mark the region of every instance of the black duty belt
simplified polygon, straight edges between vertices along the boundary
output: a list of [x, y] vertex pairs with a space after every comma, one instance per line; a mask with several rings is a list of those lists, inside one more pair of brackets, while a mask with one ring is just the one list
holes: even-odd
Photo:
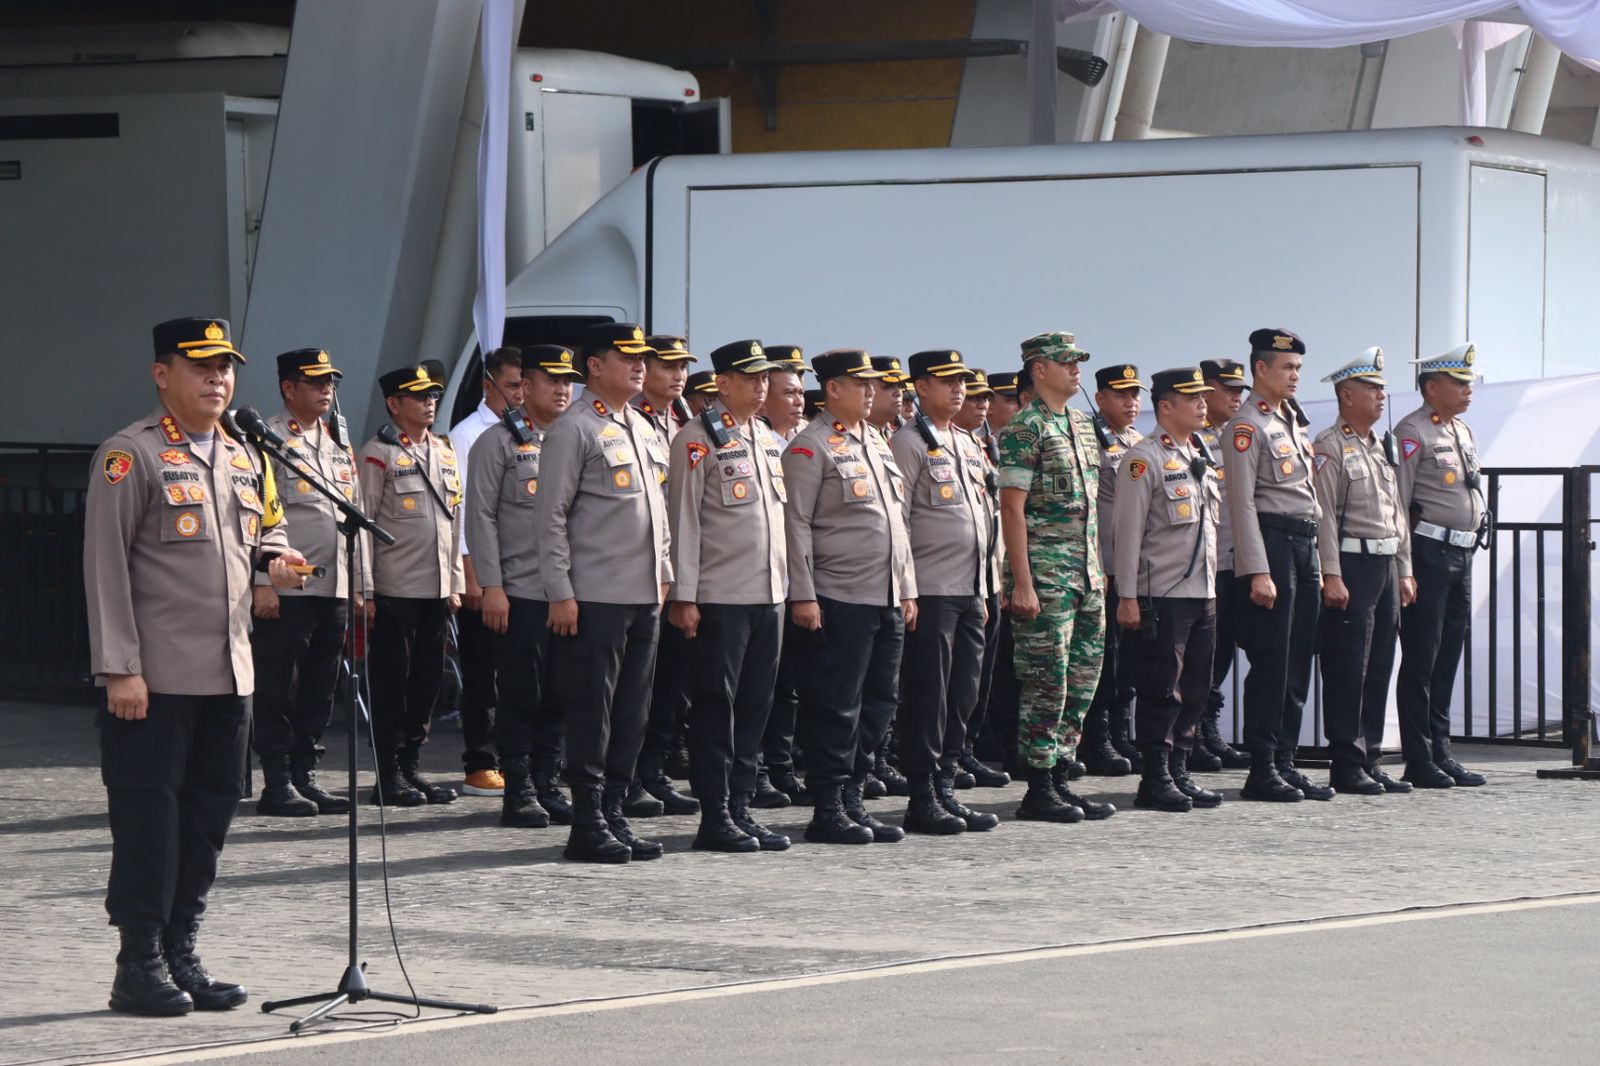
[[1315, 538], [1318, 533], [1318, 523], [1314, 520], [1274, 514], [1258, 514], [1258, 523], [1263, 530], [1274, 529], [1294, 535]]

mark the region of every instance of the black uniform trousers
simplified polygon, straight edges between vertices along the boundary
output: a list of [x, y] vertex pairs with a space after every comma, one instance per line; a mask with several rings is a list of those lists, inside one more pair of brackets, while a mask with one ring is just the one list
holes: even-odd
[[133, 721], [113, 717], [103, 706], [98, 715], [102, 767], [112, 838], [112, 860], [105, 906], [112, 925], [165, 925], [200, 920], [217, 871], [218, 859], [241, 796], [248, 749], [251, 697], [232, 695], [198, 696], [151, 693], [146, 719]]
[[786, 608], [784, 612], [782, 646], [778, 661], [772, 703], [763, 740], [763, 764], [774, 773], [786, 771], [793, 772], [794, 762], [793, 756], [799, 698], [798, 650], [801, 631], [793, 622]]
[[1335, 775], [1375, 767], [1380, 757], [1389, 684], [1393, 670], [1399, 615], [1398, 573], [1394, 557], [1342, 551], [1339, 564], [1350, 599], [1345, 609], [1322, 608], [1319, 644], [1325, 732]]
[[1091, 707], [1096, 714], [1103, 708], [1111, 715], [1112, 729], [1116, 728], [1117, 713], [1133, 704], [1136, 688], [1130, 657], [1122, 644], [1127, 634], [1115, 623], [1114, 612], [1118, 597], [1114, 580], [1108, 576], [1105, 602], [1108, 606], [1105, 644], [1102, 667]]
[[646, 758], [664, 759], [671, 754], [677, 743], [680, 728], [685, 721], [689, 668], [692, 652], [680, 630], [664, 622], [660, 627], [660, 636], [642, 752]]
[[1261, 515], [1261, 532], [1277, 597], [1271, 610], [1256, 605], [1249, 599], [1249, 576], [1236, 576], [1236, 635], [1251, 664], [1243, 685], [1245, 747], [1252, 753], [1273, 752], [1280, 758], [1291, 758], [1297, 747], [1310, 681], [1320, 607], [1319, 569], [1315, 523], [1308, 520], [1295, 528], [1284, 528], [1301, 520], [1285, 520], [1273, 515]]
[[346, 601], [334, 597], [280, 596], [278, 618], [253, 620], [251, 639], [256, 685], [253, 701], [255, 751], [263, 759], [292, 754], [321, 754], [320, 741], [331, 717], [346, 633]]
[[431, 717], [443, 680], [446, 626], [450, 616], [449, 599], [400, 598], [376, 595], [376, 613], [369, 635], [368, 681], [372, 699], [371, 716], [378, 751], [395, 753], [403, 749], [419, 749], [429, 734]]
[[1403, 756], [1408, 763], [1437, 762], [1450, 757], [1450, 704], [1471, 610], [1471, 574], [1473, 549], [1452, 546], [1428, 538], [1412, 537], [1412, 566], [1417, 588], [1416, 600], [1401, 611], [1401, 654], [1396, 691]]
[[1147, 640], [1139, 631], [1122, 630], [1122, 654], [1130, 673], [1137, 677], [1136, 744], [1142, 750], [1157, 748], [1192, 750], [1198, 725], [1210, 691], [1216, 632], [1215, 600], [1210, 598], [1172, 597], [1150, 600], [1155, 614], [1155, 635]]
[[660, 607], [656, 604], [627, 605], [580, 601], [577, 633], [573, 636], [552, 636], [549, 652], [553, 687], [564, 725], [567, 762], [564, 778], [573, 787], [628, 784], [632, 781], [643, 740], [659, 637]]
[[905, 634], [901, 678], [901, 698], [895, 723], [900, 769], [907, 774], [927, 775], [955, 767], [965, 747], [969, 721], [978, 698], [984, 652], [984, 600], [977, 596], [924, 595], [918, 598], [917, 627]]
[[[1208, 698], [1208, 712], [1220, 714], [1224, 701], [1222, 686], [1233, 666], [1238, 646], [1236, 635], [1237, 600], [1237, 583], [1232, 569], [1218, 572], [1215, 580], [1216, 636], [1212, 673], [1212, 685]], [[1219, 722], [1219, 729], [1224, 739], [1231, 739], [1231, 730], [1222, 728]]]
[[481, 612], [462, 607], [456, 614], [457, 628], [456, 647], [462, 682], [460, 701], [460, 719], [463, 737], [462, 763], [466, 774], [497, 768], [496, 754], [491, 745], [495, 730], [494, 718], [498, 701], [495, 635], [483, 622]]
[[497, 677], [498, 698], [495, 713], [495, 744], [502, 759], [531, 756], [554, 761], [559, 758], [562, 733], [560, 708], [549, 685], [549, 650], [552, 635], [547, 625], [549, 607], [548, 602], [508, 596], [509, 612], [507, 632], [494, 635], [494, 667]]
[[989, 719], [989, 704], [999, 644], [999, 634], [1002, 621], [998, 594], [990, 594], [985, 601], [987, 614], [983, 632], [984, 646], [980, 669], [977, 699], [971, 716], [966, 725], [963, 752], [973, 752], [976, 737], [980, 736]]
[[806, 754], [806, 783], [813, 792], [865, 776], [872, 768], [876, 752], [884, 740], [896, 706], [904, 630], [903, 616], [899, 607], [853, 604], [818, 596], [823, 624], [818, 632], [800, 630], [801, 707], [798, 717], [798, 738]]
[[754, 794], [765, 730], [772, 701], [783, 635], [784, 604], [699, 604], [700, 620], [695, 639], [685, 641], [688, 661], [690, 765], [694, 794], [703, 804], [725, 802], [730, 795]]
[[1001, 747], [1008, 766], [1015, 763], [1018, 745], [1017, 736], [1020, 708], [1020, 684], [1015, 671], [1014, 640], [1009, 611], [1002, 611], [995, 639], [996, 649], [989, 693], [986, 721], [990, 734]]

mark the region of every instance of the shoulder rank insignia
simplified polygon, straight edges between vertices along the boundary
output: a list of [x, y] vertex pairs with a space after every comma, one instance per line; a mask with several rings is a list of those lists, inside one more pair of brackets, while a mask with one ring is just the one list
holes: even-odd
[[131, 471], [133, 467], [133, 457], [131, 453], [121, 450], [112, 450], [107, 452], [104, 460], [103, 473], [105, 479], [108, 484], [115, 485], [125, 478]]
[[609, 415], [609, 410], [605, 404], [596, 398], [592, 403], [593, 408], [597, 413], [603, 417]]
[[1166, 433], [1161, 433], [1160, 440], [1163, 445], [1169, 448], [1175, 448], [1176, 445], [1172, 437]]
[[736, 427], [736, 421], [732, 415], [725, 410], [721, 415], [721, 422], [723, 426], [731, 429]]
[[1343, 435], [1348, 436], [1353, 436], [1354, 432], [1351, 426], [1346, 423], [1341, 423], [1340, 429]]
[[1265, 414], [1271, 414], [1273, 409], [1265, 400], [1257, 400], [1257, 406], [1260, 411]]
[[1442, 424], [1442, 420], [1437, 412], [1430, 412], [1430, 421], [1436, 425]]
[[287, 427], [293, 436], [302, 436], [304, 431], [296, 419], [290, 419], [287, 423]]
[[180, 443], [185, 439], [183, 434], [172, 417], [164, 414], [159, 421], [159, 425], [168, 441], [172, 443]]

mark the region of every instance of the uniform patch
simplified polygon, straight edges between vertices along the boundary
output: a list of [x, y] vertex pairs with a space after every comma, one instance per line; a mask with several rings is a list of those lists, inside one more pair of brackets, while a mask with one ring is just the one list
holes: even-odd
[[246, 537], [252, 539], [256, 537], [259, 529], [259, 517], [252, 513], [247, 515], [245, 518], [244, 526]]
[[1420, 442], [1416, 440], [1407, 438], [1401, 439], [1401, 446], [1402, 458], [1408, 460], [1420, 449]]
[[701, 461], [709, 452], [709, 447], [699, 442], [691, 441], [686, 444], [686, 448], [690, 470], [695, 469]]
[[180, 505], [186, 502], [187, 497], [183, 486], [178, 484], [174, 484], [167, 487], [166, 492], [168, 498], [174, 505]]
[[311, 489], [310, 484], [304, 481], [297, 482], [296, 490], [298, 494], [305, 495], [310, 494], [312, 490]]
[[236, 469], [249, 471], [253, 469], [249, 459], [246, 455], [240, 454], [235, 454], [230, 459], [230, 466]]
[[1445, 485], [1453, 485], [1457, 480], [1457, 473], [1453, 470], [1446, 470], [1443, 478]]
[[1145, 460], [1136, 458], [1128, 461], [1128, 467], [1131, 479], [1136, 480], [1140, 479], [1146, 472], [1148, 468], [1148, 464]]
[[954, 498], [954, 491], [951, 485], [940, 485], [939, 492], [940, 498], [947, 500]]
[[365, 461], [377, 467], [381, 470], [386, 470], [386, 464], [381, 460], [372, 456], [365, 456]]
[[599, 436], [603, 438], [613, 438], [621, 435], [621, 429], [613, 423], [602, 428], [599, 432]]
[[1184, 498], [1188, 496], [1190, 491], [1187, 485], [1180, 484], [1173, 489], [1174, 495], [1179, 498]]
[[103, 471], [104, 478], [108, 484], [115, 485], [124, 479], [131, 471], [133, 467], [133, 456], [129, 452], [121, 450], [112, 450], [107, 452], [104, 460]]
[[1294, 464], [1292, 460], [1286, 459], [1280, 464], [1280, 471], [1286, 476], [1292, 474], [1294, 470]]
[[615, 457], [618, 463], [626, 463], [633, 462], [630, 453], [624, 449], [619, 449], [615, 451]]
[[415, 498], [410, 496], [406, 496], [401, 501], [401, 506], [403, 510], [410, 511], [414, 511], [417, 507], [417, 502]]
[[537, 478], [530, 478], [525, 483], [526, 488], [525, 490], [527, 495], [532, 496], [536, 495], [537, 489]]
[[808, 458], [814, 458], [814, 453], [805, 447], [794, 446], [789, 449], [796, 453], [804, 456]]
[[1188, 503], [1180, 503], [1176, 509], [1179, 518], [1186, 519], [1192, 515], [1192, 506]]
[[1318, 452], [1314, 454], [1313, 460], [1314, 464], [1314, 468], [1316, 472], [1320, 472], [1331, 457], [1323, 453]]
[[413, 465], [413, 461], [408, 455], [401, 455], [396, 457], [395, 462], [398, 467], [408, 467]]
[[869, 494], [869, 489], [864, 481], [857, 480], [852, 482], [851, 489], [854, 496], [858, 498], [864, 498]]
[[747, 483], [743, 481], [736, 481], [733, 485], [731, 491], [733, 497], [737, 500], [742, 500], [748, 497], [749, 491]]
[[1287, 443], [1280, 443], [1276, 449], [1279, 455], [1288, 455], [1291, 450], [1291, 446]]
[[623, 489], [631, 487], [632, 481], [631, 471], [618, 469], [613, 474], [613, 482], [615, 487], [619, 489]]
[[200, 520], [194, 513], [185, 511], [176, 518], [174, 528], [178, 535], [187, 538], [192, 537], [197, 534], [200, 528]]
[[347, 483], [351, 481], [352, 475], [349, 466], [340, 466], [335, 472], [336, 478], [341, 482]]
[[198, 503], [205, 501], [205, 493], [203, 488], [197, 484], [191, 484], [187, 486], [186, 493], [188, 501]]
[[248, 506], [259, 506], [259, 498], [255, 490], [251, 488], [244, 488], [239, 494], [240, 500]]
[[1245, 426], [1240, 426], [1234, 431], [1233, 444], [1237, 452], [1243, 453], [1249, 449], [1253, 440], [1253, 430]]
[[168, 449], [159, 453], [159, 457], [165, 464], [177, 466], [185, 465], [191, 462], [191, 455], [187, 452], [176, 449]]
[[1181, 470], [1184, 466], [1175, 458], [1168, 458], [1163, 465], [1164, 470], [1174, 471]]

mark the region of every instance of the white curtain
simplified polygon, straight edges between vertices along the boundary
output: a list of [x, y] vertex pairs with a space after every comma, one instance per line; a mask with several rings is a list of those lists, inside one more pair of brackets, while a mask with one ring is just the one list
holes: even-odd
[[1113, 0], [1056, 0], [1059, 19], [1066, 20], [1107, 14], [1120, 9], [1145, 26], [1183, 40], [1224, 45], [1295, 47], [1339, 47], [1405, 36], [1500, 12], [1515, 6], [1538, 33], [1568, 55], [1600, 58], [1600, 0], [1489, 0]]
[[515, 0], [483, 0], [480, 45], [484, 106], [478, 157], [478, 267], [477, 290], [473, 305], [473, 320], [481, 350], [486, 353], [502, 344], [504, 327], [506, 282], [505, 259], [506, 205], [510, 69], [516, 39]]

